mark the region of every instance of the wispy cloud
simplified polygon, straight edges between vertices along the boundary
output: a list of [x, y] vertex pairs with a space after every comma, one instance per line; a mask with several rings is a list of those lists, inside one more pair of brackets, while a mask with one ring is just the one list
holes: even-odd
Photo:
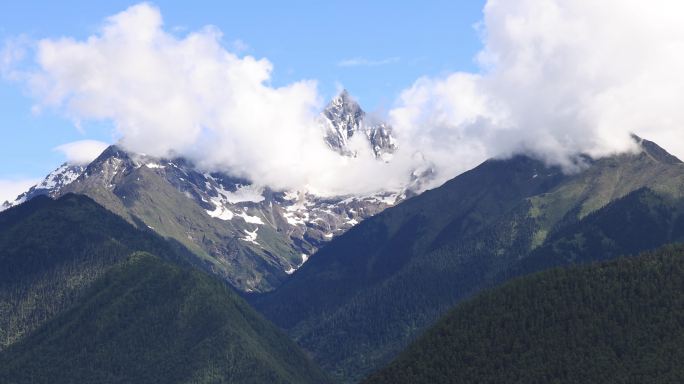
[[368, 67], [381, 66], [396, 63], [400, 61], [400, 57], [392, 57], [381, 59], [370, 59], [361, 57], [352, 58], [343, 60], [337, 63], [338, 67], [358, 67], [363, 66]]
[[243, 53], [249, 50], [251, 48], [250, 47], [247, 43], [240, 39], [236, 39], [231, 42], [231, 45], [233, 52], [238, 53]]

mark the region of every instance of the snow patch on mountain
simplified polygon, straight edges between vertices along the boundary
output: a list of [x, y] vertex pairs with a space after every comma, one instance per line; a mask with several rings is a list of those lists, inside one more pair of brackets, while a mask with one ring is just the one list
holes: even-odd
[[234, 217], [234, 213], [224, 205], [224, 201], [220, 198], [212, 198], [211, 201], [216, 207], [212, 210], [206, 210], [209, 216], [219, 219], [224, 220], [230, 220]]
[[256, 241], [258, 236], [257, 233], [259, 228], [257, 227], [252, 231], [244, 230], [245, 237], [241, 237], [241, 240], [252, 243], [256, 245], [261, 245]]
[[239, 217], [243, 219], [246, 223], [264, 225], [264, 224], [263, 220], [259, 217], [255, 216], [251, 216], [244, 211], [236, 215]]
[[299, 265], [295, 266], [291, 266], [286, 270], [285, 271], [286, 274], [291, 274], [293, 273], [307, 262], [309, 258], [309, 255], [305, 253], [302, 253], [301, 256], [302, 261], [301, 262]]

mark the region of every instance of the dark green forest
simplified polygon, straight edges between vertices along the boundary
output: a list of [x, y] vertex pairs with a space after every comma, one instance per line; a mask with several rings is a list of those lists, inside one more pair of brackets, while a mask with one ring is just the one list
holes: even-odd
[[146, 253], [136, 253], [109, 270], [90, 287], [76, 305], [10, 348], [0, 355], [0, 382], [7, 383], [279, 383], [325, 383], [330, 381], [282, 332], [262, 318], [227, 285], [194, 268], [182, 267]]
[[373, 374], [365, 380], [366, 384], [443, 383], [684, 383], [684, 281], [684, 246], [670, 246], [632, 258], [623, 258], [602, 264], [551, 270], [515, 280], [501, 287], [487, 291], [459, 305], [414, 343], [387, 367]]
[[146, 251], [179, 261], [192, 259], [191, 254], [183, 247], [151, 233], [138, 230], [118, 216], [108, 211], [87, 197], [71, 194], [55, 200], [40, 196], [0, 214], [0, 308], [0, 351], [71, 305], [92, 282], [112, 265], [135, 251]]

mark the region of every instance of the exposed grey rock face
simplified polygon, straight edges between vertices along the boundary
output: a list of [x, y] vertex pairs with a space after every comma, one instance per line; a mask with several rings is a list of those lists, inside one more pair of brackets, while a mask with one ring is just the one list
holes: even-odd
[[344, 90], [331, 101], [322, 113], [321, 120], [326, 129], [325, 140], [329, 147], [341, 154], [348, 156], [356, 156], [355, 152], [349, 145], [350, 139], [356, 134], [364, 135], [376, 158], [384, 160], [389, 160], [392, 154], [397, 148], [391, 127], [383, 122], [372, 122], [354, 99]]
[[163, 159], [128, 152], [116, 146], [110, 146], [95, 160], [86, 167], [63, 165], [48, 175], [45, 180], [6, 205], [10, 207], [41, 194], [55, 198], [70, 192], [84, 194], [143, 229], [155, 231], [164, 237], [177, 240], [206, 259], [207, 267], [241, 290], [248, 291], [265, 291], [275, 288], [290, 274], [300, 267], [323, 245], [363, 220], [404, 199], [407, 195], [402, 191], [384, 192], [361, 196], [320, 197], [305, 191], [276, 191], [268, 187], [254, 185], [247, 180], [218, 172], [206, 172], [197, 168], [189, 161], [183, 158]]
[[323, 245], [358, 223], [405, 198], [404, 192], [386, 192], [363, 196], [320, 197], [304, 191], [277, 191], [219, 172], [205, 172], [195, 167], [190, 161], [181, 158], [165, 159], [129, 153], [113, 145], [88, 166], [78, 179], [63, 189], [58, 194], [73, 192], [87, 195], [140, 227], [151, 229], [165, 237], [175, 239], [201, 254], [208, 260], [210, 269], [244, 291], [265, 291], [275, 288]]

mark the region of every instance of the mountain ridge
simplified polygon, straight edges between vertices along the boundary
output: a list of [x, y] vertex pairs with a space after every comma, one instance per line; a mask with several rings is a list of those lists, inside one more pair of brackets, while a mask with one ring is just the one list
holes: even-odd
[[[44, 194], [54, 198], [69, 193], [85, 194], [140, 228], [150, 229], [167, 238], [175, 239], [197, 254], [207, 268], [244, 292], [271, 290], [280, 285], [290, 274], [303, 265], [318, 248], [363, 220], [402, 200], [413, 193], [410, 186], [403, 190], [387, 191], [364, 195], [349, 195], [333, 197], [320, 197], [305, 191], [280, 191], [220, 172], [208, 172], [198, 168], [189, 160], [182, 158], [159, 158], [130, 152], [113, 144], [87, 166], [73, 167], [65, 164], [53, 172], [41, 183], [5, 207], [21, 203], [37, 195]], [[393, 146], [388, 147], [372, 138], [384, 128], [369, 128], [364, 121], [365, 113], [344, 90], [321, 115], [322, 141], [326, 132], [363, 133], [370, 146], [379, 145], [389, 151]], [[325, 118], [329, 112], [333, 120]], [[333, 104], [337, 110], [331, 112]]]
[[[586, 218], [591, 214], [642, 188], [649, 188], [667, 201], [681, 201], [684, 197], [684, 165], [666, 156], [652, 156], [660, 151], [652, 143], [642, 147], [641, 151], [592, 160], [579, 172], [570, 175], [527, 156], [515, 156], [509, 159], [492, 159], [434, 189], [400, 203], [367, 220], [330, 243], [318, 252], [315, 257], [274, 292], [253, 297], [253, 302], [267, 317], [287, 330], [303, 347], [311, 352], [324, 369], [346, 382], [353, 382], [361, 372], [366, 373], [387, 362], [414, 337], [453, 305], [483, 289], [499, 283], [508, 270], [540, 247], [559, 230], [575, 224], [590, 225]], [[675, 227], [671, 234], [657, 241], [676, 241], [684, 238], [684, 232]], [[557, 260], [570, 260], [562, 247]], [[636, 211], [649, 212], [648, 205], [642, 205]]]

